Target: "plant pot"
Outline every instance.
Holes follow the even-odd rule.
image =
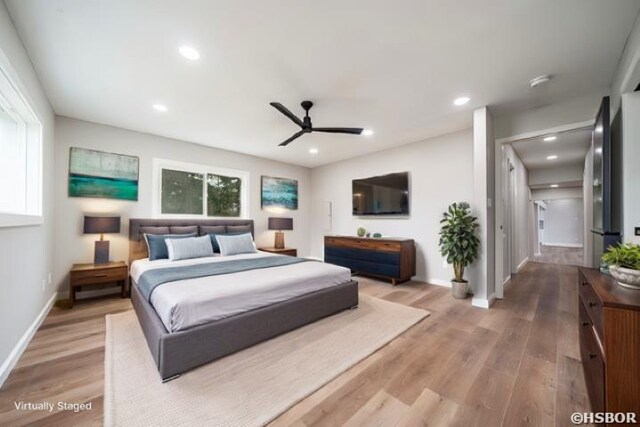
[[[636,270],[630,269],[614,266],[610,266],[609,270],[612,276],[617,279],[619,285],[631,289],[640,290],[640,270]]]
[[[467,297],[468,293],[468,282],[459,282],[453,281],[451,282],[452,288],[452,294],[455,299],[464,299]]]

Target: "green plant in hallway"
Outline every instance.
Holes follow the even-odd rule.
[[[616,278],[618,284],[624,287],[633,289],[640,290],[640,245],[629,243],[619,244],[615,246],[610,246],[601,259],[608,265],[612,276]]]
[[[461,299],[466,298],[468,291],[468,283],[464,278],[464,272],[466,267],[470,265],[476,260],[478,255],[479,239],[475,233],[479,225],[477,217],[471,215],[469,203],[463,202],[451,204],[443,215],[441,222],[440,238],[439,244],[441,255],[446,258],[447,262],[453,266],[455,278],[452,281],[452,293],[455,298]]]

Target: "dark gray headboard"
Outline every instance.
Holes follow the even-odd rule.
[[[148,256],[146,244],[144,240],[144,234],[186,234],[196,232],[199,234],[207,234],[201,232],[200,226],[249,226],[253,236],[254,233],[254,224],[253,220],[198,219],[129,219],[129,265],[136,260],[145,258]]]

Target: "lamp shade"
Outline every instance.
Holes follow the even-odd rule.
[[[118,233],[120,232],[120,216],[84,216],[84,225],[83,234]]]
[[[268,230],[277,230],[279,231],[284,230],[293,230],[293,218],[271,217],[268,220]]]

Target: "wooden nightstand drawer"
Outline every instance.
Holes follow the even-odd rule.
[[[93,270],[79,271],[71,272],[71,282],[73,286],[78,286],[88,284],[94,284],[112,282],[118,281],[126,279],[128,272],[126,267],[119,267],[117,268],[97,268]]]
[[[70,307],[72,307],[76,299],[76,292],[82,287],[93,285],[101,285],[107,283],[117,283],[121,288],[121,295],[123,298],[127,296],[128,267],[126,262],[111,262],[107,264],[74,264],[69,273],[69,293]]]

